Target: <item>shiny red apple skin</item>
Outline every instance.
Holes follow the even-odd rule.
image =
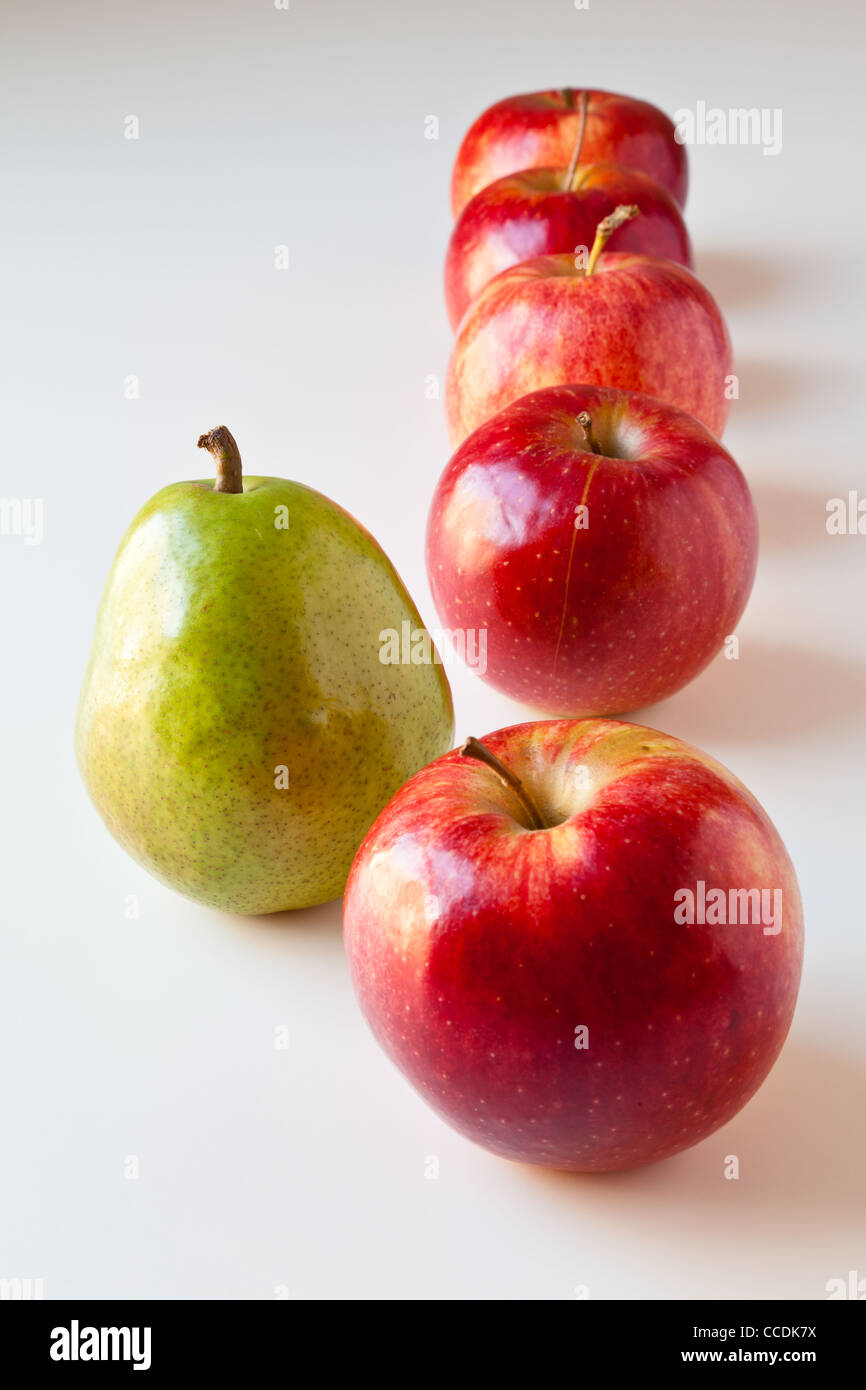
[[[452,350],[446,385],[446,412],[451,442],[456,445],[487,419],[519,397],[551,385],[571,383],[601,384],[646,393],[690,412],[720,437],[729,412],[728,379],[732,371],[731,343],[722,313],[710,293],[690,271],[672,261],[624,252],[602,252],[592,274],[586,274],[571,255],[551,255],[526,260],[495,277],[481,291],[464,316]]]
[[[571,188],[563,189],[564,169],[530,169],[495,181],[478,192],[462,211],[452,232],[446,257],[445,280],[446,303],[452,328],[456,328],[472,300],[495,275],[522,261],[546,254],[573,253],[579,245],[591,249],[598,224],[620,205],[638,205],[641,214],[616,230],[607,245],[610,250],[644,253],[672,260],[689,268],[693,265],[691,242],[679,207],[667,191],[639,171],[606,164],[578,166]]]
[[[480,427],[457,450],[441,476],[432,500],[427,533],[427,568],[436,610],[447,629],[486,630],[486,681],[542,713],[573,716],[621,714],[665,698],[692,680],[710,662],[736,627],[752,587],[758,552],[757,518],[748,484],[733,458],[706,428],[688,414],[646,396],[595,386],[561,386],[524,396]],[[598,444],[616,457],[590,452],[577,415],[590,414]]]
[[[581,90],[558,89],[510,97],[491,105],[472,125],[461,143],[452,173],[451,202],[455,219],[478,190],[495,180],[520,170],[543,167],[568,167],[578,136],[581,120]],[[652,103],[600,90],[590,90],[581,159],[586,163],[605,162],[638,169],[651,177],[671,194],[681,207],[685,205],[688,183],[686,146],[676,142],[674,121]]]
[[[488,768],[453,751],[429,765],[404,785],[371,828],[350,871],[344,906],[344,929],[351,974],[364,1015],[383,1048],[424,1099],[461,1134],[501,1156],[543,1166],[583,1171],[625,1169],[665,1158],[699,1142],[733,1117],[761,1085],[782,1047],[793,1015],[802,965],[802,913],[795,875],[779,835],[753,795],[716,761],[671,737],[639,726],[596,720],[523,723],[482,740],[528,787],[549,818],[564,818],[550,830],[530,831],[514,797]],[[761,925],[678,925],[674,918],[674,894],[702,880],[711,887],[782,890],[781,929],[766,935]],[[588,1029],[588,1048],[576,1047],[579,1027]]]

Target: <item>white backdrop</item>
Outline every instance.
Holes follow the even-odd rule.
[[[865,536],[827,536],[826,500],[863,489],[862,12],[855,0],[700,3],[553,0],[417,3],[292,0],[288,12],[248,0],[119,5],[8,4],[3,19],[2,495],[44,499],[44,543],[0,537],[5,646],[0,1115],[0,1276],[42,1278],[47,1296],[513,1298],[718,1297],[825,1297],[826,1280],[866,1269],[863,1223],[863,788],[866,676],[863,612]],[[728,315],[742,388],[725,439],[753,485],[763,532],[758,582],[740,629],[740,661],[718,661],[685,692],[636,716],[710,750],[750,785],[777,823],[800,873],[809,942],[799,1010],[783,1058],[758,1096],[727,1128],[684,1156],[630,1175],[584,1178],[533,1171],[495,1159],[451,1133],[416,1097],[369,1037],[350,993],[336,904],[293,917],[241,920],[196,907],[149,879],[111,840],[85,796],[72,757],[72,722],[100,589],[121,534],[140,505],[163,484],[202,473],[197,434],[222,421],[236,433],[249,471],[297,477],[334,496],[376,534],[432,625],[422,535],[431,491],[448,454],[441,402],[425,398],[427,376],[443,376],[450,342],[441,295],[450,165],[466,125],[498,96],[568,83],[630,92],[673,111],[696,106],[782,108],[783,150],[773,158],[750,146],[695,147],[687,215],[703,276]],[[487,733],[525,713],[461,670],[453,676],[459,735]],[[741,1180],[723,1180],[723,1158],[739,1155]],[[439,140],[425,139],[426,116],[439,117]],[[274,268],[277,245],[289,247],[289,269]],[[139,139],[123,138],[128,116],[139,118]]]

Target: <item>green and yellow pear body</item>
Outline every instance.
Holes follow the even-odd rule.
[[[355,852],[376,815],[411,774],[452,746],[454,709],[442,665],[383,663],[382,631],[424,626],[399,576],[376,541],[341,507],[305,485],[270,477],[243,477],[218,459],[218,479],[179,483],[161,490],[137,515],[121,544],[103,595],[78,713],[76,744],[80,768],[89,793],[110,831],[130,854],[162,881],[200,902],[238,913],[265,913],[317,904],[340,896]],[[211,448],[218,435],[234,443],[227,431],[214,431],[200,442]]]

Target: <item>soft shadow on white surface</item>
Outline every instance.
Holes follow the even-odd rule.
[[[731,405],[731,423],[746,419],[750,428],[763,422],[776,410],[780,429],[783,425],[786,437],[790,435],[793,412],[800,411],[804,443],[812,438],[815,458],[819,458],[826,448],[824,421],[833,423],[837,412],[846,402],[860,398],[861,376],[856,364],[836,360],[816,361],[809,359],[808,352],[796,362],[783,357],[765,358],[740,353],[734,343],[734,371],[737,375],[739,396]]]
[[[783,741],[793,735],[851,723],[862,723],[866,709],[866,669],[844,657],[788,645],[770,645],[758,637],[741,640],[739,660],[717,657],[696,680],[669,699],[622,717],[670,732],[702,746],[721,741]]]
[[[609,1209],[621,1221],[628,1207],[652,1203],[653,1226],[699,1218],[724,1220],[735,1200],[738,1220],[786,1230],[795,1224],[830,1231],[848,1228],[863,1207],[863,1174],[866,1169],[866,1112],[863,1105],[866,1071],[849,1061],[799,1044],[787,1046],[764,1086],[734,1121],[693,1149],[664,1162],[622,1173],[581,1175],[533,1170],[559,1202],[578,1210],[587,1203]],[[736,1180],[723,1177],[727,1155],[737,1155],[741,1176]]]
[[[231,919],[240,928],[285,929],[296,935],[305,935],[329,937],[342,931],[342,898],[310,908],[252,916],[236,916]]]
[[[695,272],[727,313],[730,309],[742,307],[778,294],[791,284],[795,277],[793,269],[771,254],[745,253],[741,251],[697,249]]]
[[[831,538],[826,531],[827,503],[831,490],[826,486],[809,490],[780,483],[759,482],[750,484],[759,522],[759,534],[762,553],[786,551],[813,547],[833,541],[834,546],[848,538]]]
[[[821,376],[821,368],[810,363],[760,359],[735,353],[734,368],[739,384],[739,396],[731,405],[731,420],[737,421],[746,416],[764,416],[767,411],[788,406],[806,396],[813,396],[821,387],[821,381],[816,382],[816,374]],[[832,370],[826,367],[823,372],[832,381]]]
[[[232,943],[232,949],[250,950],[255,956],[280,963],[279,968],[311,968],[316,972],[343,971],[345,962],[342,927],[342,898],[305,909],[252,916],[221,914],[223,924]]]

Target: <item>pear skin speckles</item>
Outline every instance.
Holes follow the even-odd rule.
[[[163,490],[144,507],[125,536],[106,585],[79,708],[76,742],[82,775],[97,809],[118,841],[157,878],[202,903],[243,914],[310,906],[340,896],[354,852],[378,812],[407,777],[452,745],[454,712],[442,665],[382,664],[380,631],[422,622],[403,584],[375,540],[336,504],[305,486],[277,479],[246,477],[242,495],[217,494],[210,483],[181,483]]]

